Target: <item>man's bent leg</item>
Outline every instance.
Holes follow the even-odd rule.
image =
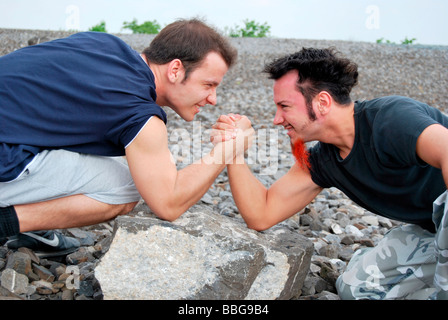
[[[342,299],[426,299],[435,291],[433,283],[436,261],[434,246],[434,235],[418,226],[414,225],[405,225],[390,230],[376,247],[363,249],[355,253],[346,270],[338,279],[336,285],[339,294]]]
[[[39,230],[62,229],[74,227],[78,227],[95,224],[109,220],[114,218],[118,215],[125,214],[131,211],[138,202],[118,205],[113,205],[97,201],[84,195],[76,195],[32,204],[19,205],[15,206],[19,222],[20,232]]]
[[[437,292],[430,299],[444,300],[448,300],[448,204],[448,190],[436,199],[433,205],[433,220],[436,226],[435,249],[437,256],[437,262],[434,279],[434,284],[437,290]]]
[[[113,158],[85,155],[62,150],[53,150],[40,153],[19,178],[11,182],[5,183],[0,183],[0,207],[14,206],[20,221],[20,230],[30,230],[49,229],[51,225],[63,228],[70,226],[79,226],[104,221],[123,213],[130,211],[136,203],[140,200],[140,196],[134,184],[126,162],[123,158]]]

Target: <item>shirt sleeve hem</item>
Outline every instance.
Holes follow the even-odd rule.
[[[150,116],[149,118],[136,134],[132,139],[125,147],[125,149],[131,144],[143,129],[146,125],[154,116]]]

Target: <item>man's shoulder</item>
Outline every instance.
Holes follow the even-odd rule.
[[[392,110],[392,111],[403,108],[407,108],[411,107],[412,108],[416,107],[423,108],[432,108],[427,104],[409,97],[402,96],[396,95],[386,96],[373,99],[369,100],[356,101],[356,103],[358,110],[362,110],[377,111],[375,112],[386,110]]]
[[[128,48],[129,46],[126,42],[117,36],[103,32],[85,31],[72,34],[67,37],[53,40],[45,43],[41,44],[43,49],[49,47],[58,48],[64,49],[71,48],[79,50],[83,50],[96,51],[106,53],[117,48]]]
[[[83,32],[78,32],[66,37],[72,39],[82,38],[101,39],[112,39],[122,41],[120,38],[112,34],[104,32],[86,31],[81,31]]]
[[[367,120],[372,126],[375,124],[382,126],[381,124],[388,122],[400,121],[401,124],[409,118],[422,117],[430,117],[434,118],[435,114],[441,113],[433,107],[432,107],[427,104],[409,97],[400,96],[394,95],[396,96],[387,96],[370,100],[356,101],[355,106],[355,114],[361,119]]]

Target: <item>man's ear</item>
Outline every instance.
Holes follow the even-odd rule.
[[[185,69],[184,69],[182,61],[179,59],[175,59],[170,62],[169,62],[167,70],[167,76],[170,82],[174,83],[179,80],[182,81],[184,77],[185,73]]]
[[[317,96],[317,106],[318,112],[322,115],[323,115],[327,114],[330,110],[333,103],[333,100],[331,95],[326,91],[321,91]]]

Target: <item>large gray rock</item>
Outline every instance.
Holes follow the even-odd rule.
[[[242,220],[214,213],[205,206],[194,206],[173,223],[160,220],[153,215],[144,203],[138,206],[131,215],[118,217],[115,224],[114,236],[110,248],[95,269],[95,275],[101,286],[105,299],[290,299],[299,295],[306,275],[309,269],[313,246],[309,240],[284,226],[278,225],[264,232],[258,232],[248,229]]]

